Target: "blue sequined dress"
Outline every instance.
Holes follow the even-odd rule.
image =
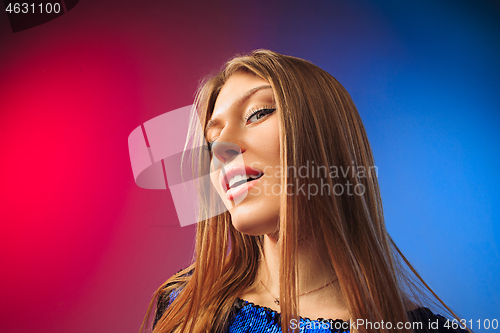
[[[280,314],[269,308],[260,306],[244,300],[237,299],[233,308],[233,315],[227,333],[265,332],[274,333],[282,332],[281,327],[281,321]],[[313,320],[301,317],[299,321],[291,321],[291,327],[299,329],[299,332],[323,333],[328,332],[345,332],[349,331],[349,322],[340,320],[322,320],[324,319]]]

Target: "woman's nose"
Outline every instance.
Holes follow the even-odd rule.
[[[212,145],[212,151],[214,158],[218,160],[218,162],[222,164],[226,164],[234,160],[237,156],[241,154],[241,149],[237,144],[229,142],[214,142]]]

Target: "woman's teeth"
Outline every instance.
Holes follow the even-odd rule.
[[[229,188],[234,188],[247,182],[250,181],[260,178],[261,177],[257,176],[252,177],[248,175],[235,175],[229,182]]]

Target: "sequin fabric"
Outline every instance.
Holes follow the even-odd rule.
[[[238,299],[235,304],[231,321],[227,333],[255,333],[259,332],[274,333],[282,332],[281,327],[281,321],[280,314],[273,310],[268,308],[256,305],[250,302]],[[296,319],[291,322],[291,327],[298,329],[298,332],[318,333],[341,332],[348,332],[349,322],[345,322],[341,320],[313,320],[306,318],[300,318],[300,320]]]

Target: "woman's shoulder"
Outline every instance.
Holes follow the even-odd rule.
[[[466,329],[461,328],[458,322],[448,319],[443,316],[439,314],[435,313],[428,308],[424,307],[419,307],[415,309],[407,312],[409,320],[412,324],[412,329],[417,333],[431,332],[436,333],[469,333]]]
[[[186,268],[188,269],[183,269],[176,273],[170,280],[171,280],[161,287],[157,295],[157,304],[153,328],[159,320],[167,309],[179,294],[193,273],[193,269]]]

